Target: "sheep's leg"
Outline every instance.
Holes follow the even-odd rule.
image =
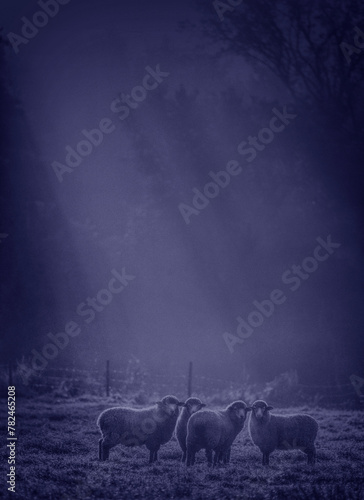
[[[316,460],[316,450],[314,444],[312,447],[308,448],[306,448],[305,452],[307,455],[307,463],[313,465],[315,464]]]
[[[221,461],[222,455],[221,451],[217,452],[218,451],[215,451],[214,456],[213,465],[215,466]]]
[[[109,453],[111,446],[110,446],[106,444],[105,443],[103,438],[102,438],[100,439],[99,440],[99,460],[107,460],[109,457]]]
[[[109,457],[109,452],[111,448],[118,444],[117,435],[109,434],[105,436],[104,437],[104,438],[99,440],[99,452],[100,460],[104,461],[108,459]]]
[[[269,453],[265,452],[264,454],[263,452],[263,457],[262,464],[268,466],[269,466]]]
[[[159,448],[158,446],[157,448],[155,448],[149,449],[149,464],[154,463],[156,461],[157,461],[158,456],[157,456]]]
[[[104,460],[108,459],[108,451],[106,451],[105,446],[105,442],[104,444],[105,439],[104,438],[100,438],[99,441],[99,460],[102,461],[106,461]]]
[[[187,455],[186,450],[184,450],[181,458],[181,462],[185,463],[184,462],[186,461],[186,457]]]
[[[229,447],[229,448],[224,455],[224,459],[223,460],[224,464],[228,464],[230,461],[231,447]]]
[[[109,456],[110,446],[108,446],[104,443],[106,442],[103,442],[99,444],[100,448],[100,460],[103,461],[108,460],[109,458]]]
[[[195,455],[196,451],[191,449],[187,449],[186,465],[189,466],[194,465],[195,461]]]
[[[208,449],[207,448],[205,452],[209,468],[210,467],[212,466],[213,459],[212,454],[212,450]],[[214,463],[215,465],[215,460]],[[216,454],[215,455],[216,457]]]
[[[217,464],[222,463],[227,464],[229,460],[229,451],[220,451],[217,453],[215,453],[215,462],[213,463]]]

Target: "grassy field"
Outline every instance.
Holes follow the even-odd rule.
[[[188,469],[179,462],[180,452],[177,442],[173,439],[161,449],[159,462],[151,466],[147,464],[148,453],[145,448],[126,449],[119,446],[110,451],[110,461],[101,463],[97,460],[99,433],[95,423],[100,411],[116,404],[101,399],[97,400],[88,398],[57,400],[44,397],[36,399],[17,399],[16,424],[18,438],[16,452],[16,498],[33,499],[162,499],[166,498],[191,499],[313,499],[364,499],[364,412],[354,411],[313,409],[305,408],[284,410],[288,412],[302,411],[309,412],[319,421],[320,427],[317,443],[318,459],[315,468],[306,465],[304,455],[298,451],[276,452],[271,456],[271,466],[267,468],[262,467],[260,452],[251,444],[245,427],[233,446],[230,466],[223,465],[210,469],[206,466],[204,453],[200,452],[195,467]],[[5,421],[5,400],[1,400],[1,422]],[[0,495],[6,497],[6,487],[3,480]],[[7,461],[8,452],[3,451],[3,463]]]

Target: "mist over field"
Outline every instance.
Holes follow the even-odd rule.
[[[353,412],[352,421],[361,422],[364,389],[363,282],[363,218],[364,6],[357,0],[310,2],[288,0],[206,1],[173,2],[167,1],[6,0],[0,7],[0,100],[3,118],[1,131],[0,226],[1,299],[0,378],[2,389],[15,385],[19,397],[60,401],[84,397],[92,400],[92,427],[99,411],[115,403],[144,406],[170,393],[184,400],[188,395],[203,396],[211,408],[222,408],[235,399],[250,403],[262,398],[281,408],[301,407]],[[167,498],[198,498],[199,491],[168,490]],[[348,493],[341,491],[342,498],[360,498],[360,478]],[[35,487],[32,498],[58,498],[52,489],[41,496]],[[238,487],[234,494],[218,491],[219,498],[239,498]],[[97,489],[78,498],[103,498]],[[355,462],[362,458],[363,448],[347,460]],[[355,439],[363,440],[362,422]],[[84,412],[77,399],[75,412]],[[324,490],[322,499],[335,493]],[[297,489],[296,498],[305,498]]]

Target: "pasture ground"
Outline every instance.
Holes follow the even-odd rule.
[[[16,398],[16,433],[18,438],[16,450],[16,495],[9,493],[9,498],[62,500],[67,499],[194,499],[254,499],[258,500],[335,499],[364,500],[364,412],[360,411],[295,408],[277,410],[276,413],[292,413],[303,411],[311,414],[318,420],[320,427],[317,443],[318,459],[314,468],[307,465],[305,455],[298,451],[276,452],[271,456],[271,466],[267,468],[262,467],[260,452],[250,442],[246,426],[233,446],[230,465],[207,468],[203,451],[198,454],[195,467],[188,469],[180,462],[180,452],[178,444],[174,439],[161,448],[159,461],[151,466],[147,464],[148,453],[145,447],[132,449],[119,446],[111,450],[109,462],[100,463],[98,459],[98,442],[100,435],[95,423],[98,415],[103,409],[116,405],[106,399],[87,397],[76,399],[57,400],[48,396],[32,399]],[[7,498],[6,475],[9,471],[7,463],[8,452],[4,448],[0,497]],[[6,399],[0,399],[3,443],[6,441]]]

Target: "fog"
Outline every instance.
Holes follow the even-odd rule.
[[[2,313],[1,362],[33,359],[55,335],[68,329],[69,343],[50,362],[54,366],[97,366],[109,359],[113,367],[122,367],[134,356],[149,370],[167,373],[186,372],[189,360],[194,362],[196,373],[239,381],[248,373],[251,381],[264,382],[295,368],[302,383],[347,383],[351,374],[361,374],[364,343],[362,332],[363,265],[362,194],[363,89],[339,45],[329,39],[330,53],[321,86],[310,77],[307,89],[301,81],[293,88],[270,68],[247,57],[244,40],[229,42],[234,24],[243,26],[244,5],[226,13],[225,25],[210,2],[72,1],[59,6],[59,12],[26,43],[2,45],[1,100],[4,117],[2,131],[1,233],[8,234],[0,243]],[[3,39],[10,32],[21,34],[23,15],[30,20],[39,7],[35,2],[21,2],[2,13]],[[351,109],[340,109],[340,95],[335,82],[352,80]],[[352,54],[355,71],[363,71],[363,54]],[[355,18],[342,39],[352,43]],[[94,307],[86,301],[95,298]]]

